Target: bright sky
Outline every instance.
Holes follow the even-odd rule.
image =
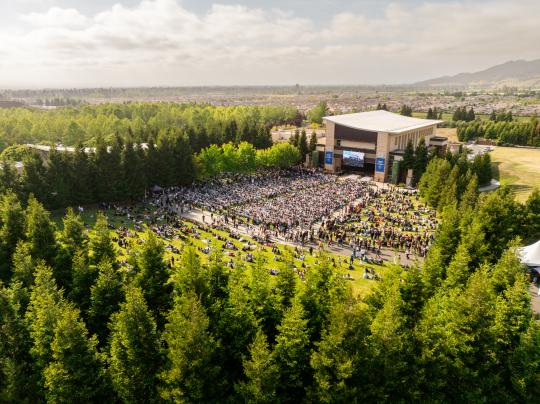
[[[29,0],[0,0],[0,87],[64,87],[127,86],[328,84],[385,84],[408,83],[448,74],[479,70],[510,60],[540,58],[540,0],[404,0],[400,1],[370,0]]]

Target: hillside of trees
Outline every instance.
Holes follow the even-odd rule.
[[[96,146],[100,139],[108,143],[113,142],[116,133],[124,139],[130,138],[134,143],[147,143],[158,137],[159,133],[173,128],[188,137],[192,150],[196,152],[212,144],[247,141],[259,149],[271,146],[270,129],[274,125],[297,122],[299,113],[295,108],[283,106],[269,106],[259,107],[253,106],[219,107],[207,105],[164,103],[137,103],[90,105],[60,108],[48,111],[19,108],[0,110],[0,146],[5,147],[15,144],[48,142],[52,144],[60,143],[67,146],[76,146],[80,144],[87,146]]]
[[[445,205],[434,244],[422,268],[405,269],[397,266],[367,295],[353,297],[349,286],[333,272],[331,261],[322,252],[303,282],[294,274],[292,254],[279,263],[279,276],[271,277],[259,255],[251,265],[238,260],[233,270],[225,266],[219,246],[206,262],[202,262],[195,249],[187,244],[174,264],[165,259],[164,242],[149,230],[138,236],[127,261],[121,259],[105,217],[100,215],[92,229],[86,229],[81,219],[69,209],[60,228],[56,228],[43,206],[32,197],[25,206],[8,190],[0,201],[0,402],[347,402],[370,401],[474,402],[536,402],[540,391],[540,330],[532,315],[525,272],[514,254],[515,237],[526,234],[539,236],[540,194],[535,192],[526,204],[516,203],[506,188],[480,197],[469,183],[459,203]]]

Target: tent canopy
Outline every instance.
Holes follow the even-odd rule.
[[[519,257],[521,262],[529,266],[540,266],[540,240],[535,243],[525,247],[519,249]]]
[[[163,188],[158,185],[155,185],[151,188],[152,192],[162,192],[163,190]]]

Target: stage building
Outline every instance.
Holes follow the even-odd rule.
[[[317,148],[318,154],[317,159],[328,172],[359,171],[374,178],[378,182],[405,182],[404,173],[400,166],[404,150],[408,142],[412,141],[415,148],[422,137],[424,138],[428,149],[436,148],[440,154],[445,152],[448,138],[436,136],[436,127],[443,121],[408,117],[382,110],[373,111],[325,117],[326,135],[321,139]]]

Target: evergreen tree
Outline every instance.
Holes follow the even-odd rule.
[[[408,141],[408,142],[404,151],[403,160],[402,159],[404,169],[409,169],[413,168],[415,160],[414,155],[414,147],[412,141]]]
[[[91,301],[91,289],[98,276],[98,271],[96,267],[89,264],[86,252],[82,251],[78,251],[74,253],[72,260],[72,287],[68,296],[70,300],[76,304],[83,314],[87,313],[90,307]]]
[[[26,288],[30,288],[34,283],[34,274],[35,264],[30,253],[30,244],[21,240],[18,243],[12,258],[13,270],[12,281],[19,282]]]
[[[303,128],[298,142],[298,147],[301,154],[304,159],[309,150],[308,146],[306,132]]]
[[[28,202],[26,213],[26,231],[25,235],[30,245],[30,254],[35,259],[43,259],[49,265],[53,265],[57,249],[55,234],[55,225],[50,221],[49,214],[35,198],[31,197]]]
[[[11,278],[11,271],[10,264],[18,242],[24,237],[25,221],[24,212],[15,194],[10,191],[3,195],[0,201],[0,280],[7,281]]]
[[[166,346],[167,362],[166,369],[161,375],[164,385],[161,394],[162,398],[169,401],[184,402],[197,402],[210,401],[218,399],[217,380],[219,369],[214,361],[216,342],[208,330],[209,324],[208,318],[201,303],[194,294],[188,294],[177,299],[169,315],[163,336]]]
[[[46,397],[48,402],[95,402],[104,400],[107,396],[107,388],[103,367],[96,348],[97,342],[94,338],[89,339],[87,330],[80,317],[77,309],[66,305],[58,314],[57,320],[54,326],[54,334],[51,344],[51,361],[44,370]]]
[[[414,181],[415,185],[420,179],[422,175],[426,169],[428,162],[428,153],[424,138],[422,137],[419,141],[417,147],[415,151],[415,161],[413,167],[413,171]]]
[[[309,146],[308,148],[310,152],[312,152],[316,151],[317,144],[318,142],[317,135],[315,131],[314,130],[311,134],[309,142]]]
[[[91,263],[96,265],[105,260],[111,262],[116,267],[116,252],[111,237],[107,219],[105,215],[99,212],[97,215],[95,224],[93,229],[93,233],[90,238],[90,247],[91,253],[90,257]]]
[[[56,324],[61,315],[62,307],[65,303],[63,299],[62,292],[58,290],[57,286],[54,280],[51,268],[40,262],[37,266],[35,272],[35,284],[31,291],[30,300],[25,316],[25,322],[30,334],[32,345],[30,352],[37,370],[41,373],[53,359],[53,354],[51,345],[54,338],[54,332]],[[39,380],[39,392],[44,386],[44,379]]]
[[[28,330],[24,323],[22,303],[18,295],[20,291],[20,284],[13,284],[10,289],[0,288],[0,402],[25,403],[39,402],[37,383],[39,376],[34,368],[30,354],[31,342]]]
[[[273,353],[274,358],[279,370],[279,378],[278,387],[276,392],[279,397],[283,397],[284,402],[300,402],[305,396],[305,388],[310,385],[311,381],[309,362],[309,335],[307,325],[307,320],[304,319],[304,311],[299,301],[295,301],[292,306],[285,314],[282,322],[278,329],[279,332],[276,338],[276,344]]]
[[[244,373],[247,380],[239,383],[235,388],[244,402],[272,403],[277,401],[276,390],[279,377],[278,368],[274,362],[267,342],[266,337],[262,331],[258,331],[253,342],[250,347],[250,351],[249,360],[244,359]]]
[[[109,261],[102,261],[97,268],[99,273],[96,283],[91,287],[90,296],[90,306],[88,311],[89,327],[91,332],[96,334],[100,344],[105,344],[108,334],[108,323],[112,314],[117,311],[124,297],[123,285],[121,276]]]
[[[138,271],[133,281],[134,286],[141,288],[148,306],[157,318],[158,325],[162,324],[163,317],[170,305],[170,287],[167,282],[169,277],[169,272],[164,259],[164,247],[162,241],[158,239],[152,231],[146,231],[146,240],[142,246],[138,260]]]
[[[157,330],[155,321],[145,302],[142,291],[137,288],[128,288],[126,295],[126,302],[122,304],[120,311],[112,316],[110,324],[111,331],[110,344],[110,365],[109,370],[114,388],[120,398],[127,403],[145,403],[158,401],[157,382],[157,376],[161,363],[161,356]]]

